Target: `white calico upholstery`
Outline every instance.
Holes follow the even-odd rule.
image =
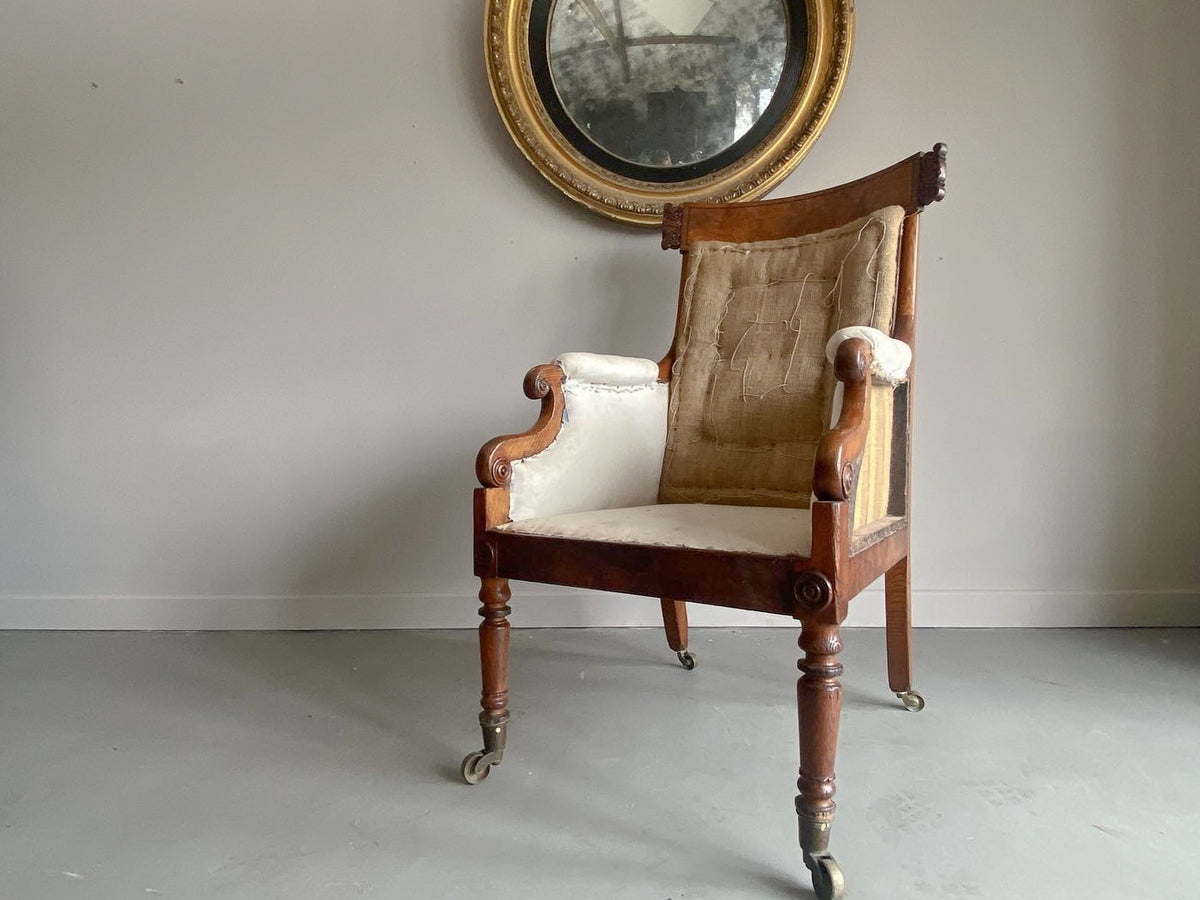
[[[531,457],[513,461],[510,488],[510,519],[519,520],[573,512],[653,503],[657,497],[666,433],[668,387],[657,382],[658,366],[652,360],[569,352],[556,360],[567,376],[564,382],[565,410],[560,434],[546,449]]]
[[[912,352],[908,344],[893,338],[876,328],[865,326],[849,326],[838,330],[830,338],[826,345],[826,358],[833,364],[838,349],[844,341],[853,338],[864,338],[871,344],[873,359],[871,373],[874,378],[894,385],[903,382],[907,377],[907,373],[912,360]]]
[[[498,530],[522,534],[622,543],[742,552],[780,556],[789,555],[808,556],[811,549],[811,519],[809,510],[803,508],[751,507],[708,504],[657,504],[579,512],[526,519],[500,526]]]
[[[569,352],[560,355],[555,361],[563,370],[568,380],[615,386],[641,386],[652,385],[658,380],[659,370],[658,364],[648,359],[578,352]]]

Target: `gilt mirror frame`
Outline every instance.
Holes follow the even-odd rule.
[[[782,0],[790,22],[787,52],[774,121],[753,131],[749,148],[741,140],[716,157],[723,165],[682,180],[655,180],[628,176],[596,161],[606,154],[592,146],[587,153],[580,149],[581,133],[564,116],[547,73],[550,67],[547,35],[556,0],[487,0],[485,11],[485,56],[491,92],[506,128],[524,155],[548,181],[577,203],[610,218],[637,225],[658,226],[662,221],[664,204],[744,200],[760,197],[778,184],[795,168],[817,139],[836,105],[849,67],[854,27],[853,0]],[[802,17],[806,39],[804,47],[794,46],[796,16]],[[676,171],[686,176],[690,167],[682,164]]]

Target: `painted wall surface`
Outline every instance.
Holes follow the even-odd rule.
[[[510,142],[493,108],[482,64],[480,3],[126,0],[118,5],[45,0],[0,6],[0,628],[468,625],[475,622],[469,546],[473,454],[487,437],[531,423],[536,409],[519,391],[525,369],[569,348],[658,357],[670,341],[679,263],[651,233],[615,225],[576,208],[541,180]],[[923,220],[914,563],[919,624],[1185,621],[1200,619],[1200,417],[1197,413],[1200,319],[1192,272],[1198,235],[1196,166],[1199,11],[1187,2],[859,0],[856,51],[843,98],[823,138],[777,195],[847,181],[945,139],[951,147],[949,197]],[[657,603],[517,586],[515,623],[655,622]],[[694,622],[750,622],[736,613],[696,611]],[[854,620],[879,621],[879,603],[867,597]]]

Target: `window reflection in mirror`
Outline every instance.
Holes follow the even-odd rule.
[[[731,146],[758,122],[776,93],[787,52],[788,24],[784,0],[556,0],[551,13],[548,34],[549,67],[556,92],[571,120],[599,147],[622,160],[646,166],[668,168],[703,162]]]

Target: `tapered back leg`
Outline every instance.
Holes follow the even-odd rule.
[[[667,639],[670,649],[677,651],[685,651],[688,647],[688,623],[686,605],[684,601],[663,598],[661,602],[662,612]]]
[[[885,575],[886,640],[889,687],[896,693],[909,691],[911,687],[911,615],[909,562],[907,557],[897,562]]]
[[[691,670],[696,666],[696,658],[688,649],[688,623],[686,605],[685,601],[663,598],[661,604],[663,617],[668,643],[671,649],[676,651],[681,663],[685,668]]]

